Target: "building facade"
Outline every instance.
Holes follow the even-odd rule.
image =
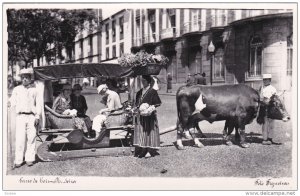
[[[95,30],[90,32],[85,31],[75,37],[74,47],[70,50],[62,50],[62,58],[57,59],[55,63],[94,63],[98,62],[117,63],[117,58],[124,53],[135,53],[141,50],[154,54],[163,54],[169,58],[169,63],[161,72],[159,76],[160,80],[165,81],[167,73],[171,73],[174,83],[185,83],[188,73],[194,74],[205,72],[207,83],[212,85],[244,83],[258,89],[261,84],[263,73],[272,73],[274,86],[280,91],[286,90],[290,91],[292,86],[293,22],[293,15],[291,10],[265,9],[258,10],[234,9],[189,9],[175,8],[177,9],[124,9],[101,21],[97,24]],[[102,15],[101,9],[96,9],[99,19]],[[208,45],[213,45],[213,51],[208,50]],[[41,64],[48,64],[41,58]]]
[[[214,9],[138,9],[132,11],[133,31],[133,44],[131,51],[134,53],[140,50],[144,50],[150,53],[161,53],[168,57],[170,61],[168,66],[163,70],[159,76],[161,80],[165,80],[167,73],[171,73],[173,78],[173,83],[185,83],[188,73],[192,74],[206,72],[207,83],[214,85],[229,83],[231,84],[244,83],[256,88],[261,84],[263,73],[271,73],[273,77],[274,86],[279,90],[290,90],[291,86],[292,54],[293,18],[291,10],[270,10],[266,9],[258,10]],[[215,48],[213,52],[208,52],[208,47],[211,42]]]
[[[126,53],[130,53],[130,49],[132,46],[132,35],[131,10],[123,9],[108,18],[104,19],[101,23],[101,33],[102,37],[101,42],[102,40],[101,52],[102,56],[101,57],[101,62],[112,63],[118,63],[117,58],[121,56],[122,54]]]

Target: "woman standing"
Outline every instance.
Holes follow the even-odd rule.
[[[136,99],[136,106],[138,106],[140,113],[138,116],[138,122],[141,128],[135,130],[134,139],[134,146],[136,146],[136,154],[139,158],[152,156],[159,155],[157,151],[160,145],[159,130],[157,118],[156,113],[156,107],[161,106],[161,101],[156,90],[153,89],[151,85],[153,79],[149,76],[142,76],[142,82],[143,88],[137,92]]]

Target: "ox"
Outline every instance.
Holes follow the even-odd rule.
[[[182,140],[182,133],[195,128],[203,135],[198,125],[199,121],[206,120],[211,123],[215,121],[219,121],[226,120],[224,131],[224,137],[227,141],[230,134],[234,128],[238,130],[235,137],[239,137],[241,147],[248,148],[249,146],[245,141],[245,126],[251,123],[257,115],[260,104],[260,100],[259,93],[251,87],[241,84],[236,85],[207,86],[197,85],[188,87],[184,86],[179,88],[177,92],[176,97],[178,115],[177,128],[178,132],[177,137],[177,141],[178,149],[183,149]],[[273,119],[287,120],[289,118],[282,104],[277,96],[273,96],[270,101],[268,111],[273,114]],[[203,146],[198,138],[194,138],[195,144],[199,147]],[[267,115],[270,117],[271,113]]]

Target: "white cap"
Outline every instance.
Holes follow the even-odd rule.
[[[34,73],[32,68],[24,68],[20,70],[20,75],[28,74],[33,75],[33,73]]]
[[[272,77],[272,75],[270,74],[263,74],[263,79],[271,79]]]
[[[101,84],[103,85],[99,85],[97,89],[98,93],[99,94],[104,88],[108,88],[109,87],[105,84]]]

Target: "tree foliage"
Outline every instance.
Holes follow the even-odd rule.
[[[8,52],[9,62],[13,63],[21,60],[25,62],[26,66],[34,61],[32,59],[38,59],[38,66],[39,64],[39,59],[44,56],[49,60],[53,59],[56,55],[60,55],[60,50],[63,48],[70,49],[73,47],[75,36],[83,30],[93,30],[96,26],[98,19],[96,13],[91,9],[78,10],[56,9],[7,9],[7,19],[8,25],[7,29],[8,33]]]

